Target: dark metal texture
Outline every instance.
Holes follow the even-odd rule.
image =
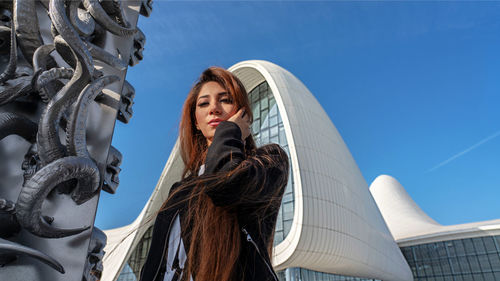
[[[139,14],[149,17],[152,7],[152,0],[0,0],[0,280],[20,280],[27,281],[98,280],[102,272],[103,249],[106,242],[105,234],[93,226],[100,190],[115,194],[118,187],[122,154],[115,148],[110,146],[116,119],[127,124],[134,113],[132,109],[135,90],[125,79],[128,65],[132,66],[142,60],[145,36],[136,26]]]

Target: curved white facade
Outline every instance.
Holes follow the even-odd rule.
[[[434,242],[458,239],[496,235],[500,235],[500,219],[487,221],[445,226],[438,223],[428,216],[412,199],[401,184],[393,177],[386,175],[381,175],[376,178],[370,186],[370,190],[395,240],[401,247]]]
[[[294,221],[290,232],[284,240],[274,248],[274,265],[277,270],[289,267],[301,267],[319,271],[351,276],[374,278],[385,280],[413,280],[411,272],[405,260],[393,239],[370,193],[363,177],[343,140],[326,113],[318,102],[305,86],[293,75],[285,69],[266,61],[244,61],[229,68],[243,83],[248,91],[265,80],[269,84],[277,103],[284,125],[289,146],[294,179],[294,192],[295,200]]]
[[[248,92],[265,80],[272,91],[282,119],[289,148],[294,179],[294,208],[293,223],[290,231],[283,241],[274,247],[273,262],[277,270],[293,267],[299,267],[334,274],[378,279],[388,281],[398,281],[413,280],[412,274],[405,260],[387,227],[369,191],[368,186],[343,140],[326,113],[318,102],[304,85],[288,71],[274,64],[264,61],[244,61],[229,68],[243,83]],[[149,216],[153,215],[166,197],[172,183],[179,179],[182,165],[176,144],[169,159],[154,193],[138,219],[134,222],[135,226],[152,224],[143,220]],[[124,263],[143,234],[135,233],[121,250],[114,250],[122,254],[111,258],[105,255],[103,280],[115,280],[123,266],[111,266],[112,260],[119,259]],[[105,232],[111,235],[119,236],[118,232]],[[112,248],[111,244],[106,247],[105,252]]]

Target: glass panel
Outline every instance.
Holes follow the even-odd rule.
[[[254,119],[255,121],[255,118],[260,117],[260,105],[261,104],[257,103],[252,106],[252,111]]]
[[[261,92],[265,92],[267,90],[268,86],[268,84],[266,83],[261,83],[259,86],[259,91]]]
[[[475,281],[472,276],[471,274],[466,274],[462,276],[462,280],[465,281]]]
[[[472,256],[468,256],[467,259],[468,259],[471,271],[472,272],[480,272],[479,262],[478,261],[478,257],[474,255],[470,255]]]
[[[417,270],[415,265],[411,267],[412,273],[415,278],[417,275]]]
[[[430,263],[430,264],[432,267],[432,269],[434,273],[434,275],[439,276],[443,275],[442,274],[442,270],[441,268],[440,261],[438,260],[432,260]]]
[[[453,241],[446,241],[445,243],[448,253],[449,257],[451,257],[456,256],[455,249],[455,247]]]
[[[438,253],[438,244],[440,243],[431,243],[433,244],[428,244],[428,253],[430,258],[435,259],[439,258]]]
[[[267,129],[269,126],[269,119],[261,114],[261,125],[260,123],[261,127],[260,126],[261,130],[263,129]]]
[[[425,270],[426,276],[431,276],[435,275],[433,273],[433,269],[432,262],[427,260],[426,262],[425,260],[423,265]]]
[[[483,273],[484,280],[487,281],[495,281],[495,279],[493,273]]]
[[[410,247],[405,247],[401,249],[403,254],[405,258],[408,262],[413,261],[413,254]]]
[[[477,273],[472,275],[474,276],[473,277],[474,281],[484,281],[484,279],[482,275],[483,274],[478,273],[480,274]]]
[[[440,262],[442,270],[443,275],[453,274],[452,273],[451,268],[448,259],[440,259]]]
[[[288,220],[290,221],[284,221],[283,224],[284,229],[284,233],[288,234],[291,228],[292,222],[292,220]]]
[[[284,218],[287,219],[293,217],[293,204],[292,202],[288,202],[284,204],[283,207]]]
[[[262,130],[260,136],[262,143],[263,144],[268,143],[269,137],[269,131],[267,130]]]
[[[417,263],[418,262],[420,261],[423,260],[422,253],[422,251],[420,247],[419,246],[415,246],[413,247]]]
[[[254,132],[259,130],[260,126],[260,119],[257,119],[256,121],[255,119],[252,125],[252,131]],[[256,135],[255,133],[254,136]]]
[[[462,242],[464,243],[465,253],[468,254],[475,254],[475,250],[472,241],[472,239],[463,239]]]
[[[445,242],[438,242],[440,243],[436,243],[437,250],[437,254],[439,258],[446,257],[447,255],[446,249],[446,245]]]
[[[283,127],[280,127],[279,131],[279,135],[280,143],[284,142],[282,141],[287,139],[286,138],[285,132]]]
[[[422,244],[424,245],[419,245],[419,249],[421,252],[422,259],[427,260],[429,260],[431,258],[429,254],[429,248],[427,244]]]
[[[500,251],[500,236],[494,236],[494,239],[496,246],[497,251]]]
[[[483,241],[485,245],[486,251],[487,252],[489,253],[496,252],[496,249],[495,244],[493,240],[493,237],[483,237]]]
[[[453,242],[455,249],[456,254],[457,256],[461,256],[465,255],[465,250],[462,243],[462,240],[454,240]]]
[[[479,255],[477,256],[481,270],[481,272],[484,272],[491,271],[491,267],[489,262],[488,257],[487,255]]]
[[[274,239],[274,243],[276,243],[274,244],[279,243],[284,240],[283,237],[283,231],[276,231],[275,234]]]
[[[260,105],[262,110],[263,108],[263,110],[268,108],[268,99],[266,98],[264,98],[260,100]]]
[[[274,126],[270,128],[270,135],[273,136],[278,136],[278,126]]]
[[[288,193],[286,194],[285,194],[282,200],[283,200],[282,202],[284,203],[293,201],[294,197],[293,199],[293,194],[289,193]]]
[[[481,254],[486,253],[486,249],[485,248],[482,240],[480,236],[479,238],[473,238],[472,240],[475,250],[477,254]]]
[[[273,117],[278,115],[278,107],[275,103],[275,101],[273,97],[270,101],[271,105],[269,113],[269,116]]]
[[[270,126],[274,126],[278,124],[278,117],[276,116],[272,116],[270,117],[269,118]]]
[[[276,231],[279,231],[283,229],[282,224],[282,209],[280,209],[278,213],[278,215],[276,227]]]
[[[460,267],[462,271],[462,273],[470,273],[470,267],[468,261],[466,257],[458,257],[458,260]]]
[[[276,273],[278,277],[278,280],[281,281],[286,281],[286,279],[285,270],[279,270],[281,271],[277,271]]]
[[[417,277],[426,276],[424,265],[423,265],[419,263],[417,263]]]
[[[500,259],[499,254],[495,253],[496,254],[488,254],[489,261],[492,269],[494,271],[500,271]]]
[[[449,259],[450,263],[451,263],[452,271],[454,274],[461,273],[461,269],[459,265],[458,261],[456,257],[454,257]]]

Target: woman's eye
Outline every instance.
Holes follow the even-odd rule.
[[[199,103],[198,106],[202,107],[208,105],[208,102],[201,102],[203,103]]]
[[[221,99],[221,102],[228,103],[232,103],[232,100],[230,99]]]

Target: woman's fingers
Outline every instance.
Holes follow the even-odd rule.
[[[244,108],[240,109],[233,115],[227,120],[230,121],[238,123],[235,121],[240,118],[241,118],[241,116],[243,112],[244,109],[242,109]]]
[[[247,115],[244,108],[241,108],[232,116],[227,120],[235,123],[239,126],[242,133],[242,138],[245,139],[250,135],[250,121],[248,113]]]

